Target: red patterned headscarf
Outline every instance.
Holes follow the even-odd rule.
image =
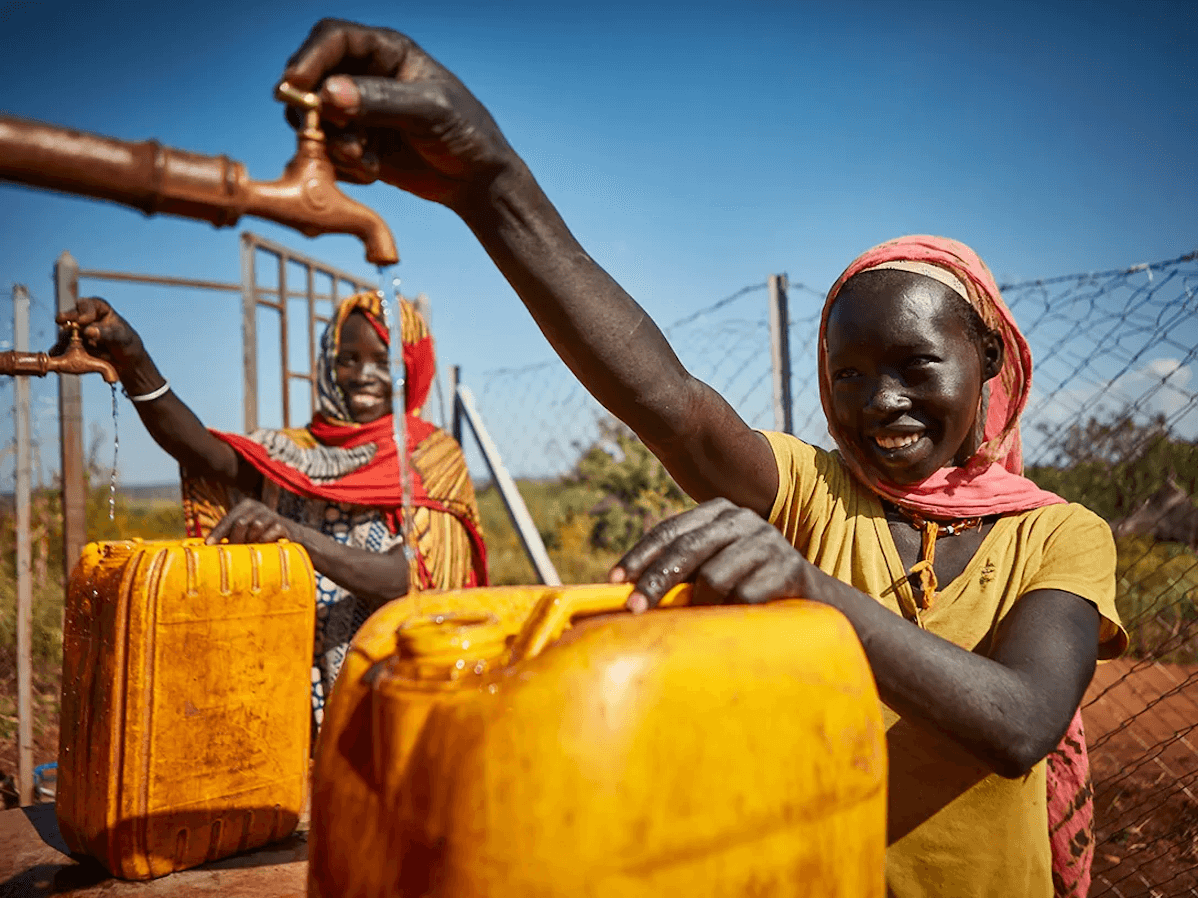
[[[342,330],[347,319],[354,311],[363,314],[385,344],[390,348],[391,338],[379,293],[375,291],[364,291],[348,298],[340,303],[322,337],[316,375],[319,413],[329,422],[347,425],[355,425],[343,395],[334,378],[335,360],[340,348]],[[435,356],[432,338],[424,319],[410,302],[399,299],[400,330],[406,383],[405,411],[410,414],[419,415],[428,397],[435,373]]]

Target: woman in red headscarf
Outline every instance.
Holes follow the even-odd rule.
[[[427,325],[411,304],[400,301],[400,325],[406,381],[404,470],[395,442],[389,338],[378,293],[364,292],[343,300],[323,335],[316,373],[317,412],[306,428],[260,430],[247,436],[208,430],[171,391],[131,327],[101,299],[83,299],[67,318],[78,321],[89,350],[112,360],[146,427],[158,443],[181,463],[186,533],[209,540],[248,543],[288,538],[305,546],[317,572],[317,617],[312,694],[314,725],[320,726],[324,705],[354,633],[377,606],[411,591],[485,585],[486,565],[473,489],[459,445],[448,434],[418,417],[434,377],[434,353]],[[410,511],[406,520],[410,551],[405,551],[403,477],[410,482]]]
[[[894,896],[1046,896],[1084,889],[1085,855],[1053,865],[1045,762],[1073,721],[1098,657],[1114,656],[1127,641],[1114,608],[1115,547],[1107,524],[1090,512],[1039,489],[1021,475],[1017,421],[1030,389],[1030,356],[984,264],[964,245],[939,238],[907,238],[877,247],[853,262],[828,295],[820,338],[820,390],[838,451],[828,452],[790,436],[755,432],[716,392],[687,373],[647,314],[583,249],[486,110],[462,83],[407,36],[391,30],[325,19],[291,58],[283,77],[298,88],[318,91],[340,137],[329,148],[343,176],[361,183],[380,179],[447,206],[461,217],[506,277],[561,357],[598,400],[634,430],[700,506],[659,525],[612,570],[612,580],[635,583],[628,605],[641,612],[678,582],[694,579],[698,598],[746,603],[798,596],[832,605],[847,617],[861,640],[886,707],[890,753],[888,887]],[[728,177],[744,177],[744,167],[731,160]]]

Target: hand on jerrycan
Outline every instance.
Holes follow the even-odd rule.
[[[755,513],[719,497],[659,523],[619,560],[609,575],[610,582],[635,584],[626,605],[635,614],[657,606],[668,591],[685,582],[695,582],[689,604],[761,603],[778,599],[819,596],[814,580],[827,577],[801,555],[779,531]]]

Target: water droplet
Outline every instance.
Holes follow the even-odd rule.
[[[119,449],[118,418],[118,408],[117,391],[115,383],[110,385],[111,390],[113,431],[114,442],[113,461],[110,482],[109,511],[109,521],[115,520],[115,495],[117,475],[117,464]]]
[[[465,663],[464,659],[458,659],[455,663],[455,667],[457,670],[461,670],[465,668]]]
[[[487,686],[488,693],[492,695],[498,692],[498,688],[497,684],[492,683]]]
[[[486,668],[486,663],[480,659],[475,665],[473,669],[474,674],[480,675],[484,672]]]

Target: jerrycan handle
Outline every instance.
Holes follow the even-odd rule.
[[[536,657],[545,647],[558,639],[578,616],[622,611],[633,588],[632,584],[573,586],[551,590],[538,602],[512,647],[509,664]],[[658,608],[686,606],[690,603],[691,584],[681,584],[668,591],[658,604]]]

